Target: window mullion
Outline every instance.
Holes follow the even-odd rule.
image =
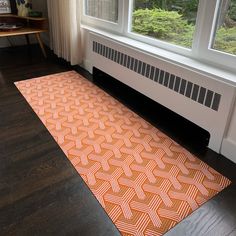
[[[123,8],[124,14],[124,26],[123,30],[124,28],[123,34],[127,36],[127,33],[130,32],[131,28],[132,20],[133,2],[133,0],[124,0],[124,10]]]
[[[213,25],[214,23],[215,11],[217,4],[218,1],[214,0],[200,0],[199,2],[198,15],[197,14],[196,28],[194,36],[192,49],[193,57],[198,58],[204,58],[207,51],[211,42]]]

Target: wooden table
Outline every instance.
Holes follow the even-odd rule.
[[[0,15],[0,23],[13,23],[11,24],[22,23],[24,26],[22,28],[14,30],[8,31],[0,31],[0,37],[9,37],[14,36],[25,35],[28,45],[30,44],[29,37],[29,35],[33,34],[35,35],[44,56],[47,57],[45,49],[43,43],[41,39],[40,33],[45,32],[46,32],[48,28],[47,25],[47,19],[45,18],[24,17],[22,17],[16,15],[9,14],[5,15]]]

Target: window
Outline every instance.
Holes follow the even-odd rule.
[[[195,29],[198,5],[198,0],[189,1],[189,0],[168,1],[164,0],[153,0],[148,1],[134,0],[133,5],[132,20],[132,24],[131,31],[135,33],[161,40],[174,44],[185,47],[190,48],[192,47],[193,36]]]
[[[83,4],[82,23],[87,24],[91,26],[96,26],[96,28],[100,28],[115,32],[120,32],[122,31],[123,13],[123,0],[80,0],[84,3]]]
[[[215,28],[214,37],[212,48],[217,50],[220,51],[231,54],[236,55],[236,0],[222,0],[220,6],[218,9],[217,20]]]
[[[90,16],[107,21],[109,21],[117,23],[118,21],[118,0],[89,0],[85,1],[85,14],[89,16]]]
[[[129,42],[129,38],[163,49],[169,51],[206,63],[212,64],[213,66],[235,72],[236,68],[236,0],[83,0],[84,4],[83,23],[98,28],[113,32],[118,32],[120,36],[124,36],[124,41]]]

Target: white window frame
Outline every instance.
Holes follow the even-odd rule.
[[[130,0],[125,4],[127,4],[126,9],[128,9],[128,18],[126,18],[128,24],[125,24],[124,35],[135,40],[141,41],[148,44],[173,52],[186,56],[191,56],[191,49],[187,48],[167,42],[139,34],[131,31],[132,27],[131,25],[132,23],[133,3],[134,0]]]
[[[132,17],[133,9],[133,0],[118,0],[118,23],[109,22],[104,20],[89,16],[85,14],[85,0],[80,0],[83,2],[82,23],[89,26],[96,28],[101,29],[105,31],[117,33],[122,36],[136,40],[155,47],[168,51],[181,55],[188,57],[186,58],[194,59],[201,62],[206,63],[214,67],[236,73],[236,55],[229,54],[212,48],[212,41],[214,36],[215,30],[215,24],[217,24],[217,19],[218,9],[222,0],[199,0],[195,31],[193,38],[192,48],[190,49],[170,43],[142,35],[137,33],[131,32]]]
[[[193,51],[193,57],[198,60],[205,61],[211,64],[215,64],[215,66],[235,72],[236,70],[236,55],[231,54],[221,51],[212,48],[216,27],[217,22],[217,18],[219,11],[219,7],[222,0],[211,0],[203,1],[205,0],[200,0],[199,15],[199,19],[197,23],[197,31],[194,39],[192,51]]]
[[[86,16],[85,8],[86,4],[85,1],[87,0],[80,0],[82,1],[81,14],[81,20],[82,24],[85,24],[94,27],[107,30],[112,32],[116,32],[120,33],[123,32],[123,23],[124,1],[122,0],[118,0],[118,20],[117,22],[113,22],[87,15]]]
[[[236,55],[229,54],[212,48],[212,43],[214,38],[215,28],[217,21],[217,17],[221,0],[199,0],[199,4],[198,9],[196,23],[195,32],[193,36],[192,48],[190,49],[167,42],[132,32],[131,31],[133,4],[133,0],[128,1],[130,6],[126,6],[129,11],[127,20],[128,24],[125,29],[125,36],[169,51],[179,54],[204,62],[208,63],[216,67],[234,72],[236,71]]]

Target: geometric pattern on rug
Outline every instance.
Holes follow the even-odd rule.
[[[73,71],[17,82],[15,84],[44,124],[98,200],[109,216],[123,235],[162,235],[204,203],[229,185],[230,181],[176,143],[170,138],[109,95],[74,71]]]

